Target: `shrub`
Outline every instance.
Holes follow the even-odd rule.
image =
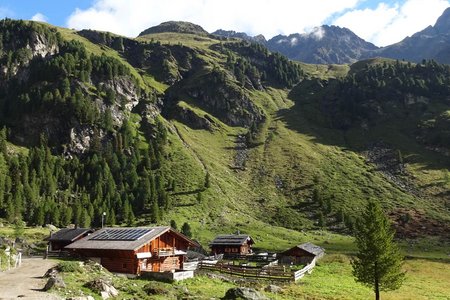
[[[78,272],[80,273],[83,272],[83,268],[81,266],[79,262],[71,261],[66,261],[58,264],[57,269],[61,272],[69,273]]]

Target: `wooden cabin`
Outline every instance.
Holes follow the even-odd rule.
[[[253,239],[249,235],[239,234],[235,234],[231,235],[220,235],[215,238],[210,244],[211,251],[211,255],[222,254],[247,255],[252,253],[252,246],[254,243]]]
[[[280,254],[280,262],[287,264],[301,264],[306,265],[310,263],[315,259],[321,258],[325,253],[324,249],[318,246],[308,242],[308,243],[301,244],[294,247],[281,253]]]
[[[111,272],[133,274],[141,274],[141,272],[171,272],[182,269],[185,255],[190,246],[198,246],[197,244],[182,234],[174,230],[170,227],[163,227],[129,228],[104,228],[64,248],[69,250],[74,254],[89,258],[99,263]]]
[[[48,242],[49,246],[49,251],[61,251],[65,247],[70,244],[85,237],[93,232],[93,229],[83,228],[63,228],[56,232],[51,234],[50,237],[46,238]]]

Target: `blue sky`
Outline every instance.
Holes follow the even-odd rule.
[[[183,20],[197,23],[210,32],[220,28],[246,32],[250,34],[263,34],[268,38],[278,34],[301,33],[308,32],[323,24],[336,25],[349,28],[361,37],[380,46],[400,41],[405,37],[434,24],[436,20],[450,4],[450,0],[400,0],[396,1],[354,0],[231,0],[224,1],[210,0],[43,0],[0,0],[0,18],[29,19],[45,21],[55,25],[79,29],[87,28],[105,30],[132,37],[147,28],[169,20]]]

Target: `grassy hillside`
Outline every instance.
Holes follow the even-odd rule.
[[[340,82],[367,72],[372,76],[376,66],[401,68],[395,61],[376,59],[348,66],[293,64],[269,53],[260,46],[234,40],[219,41],[211,37],[171,32],[156,33],[145,35],[134,41],[108,33],[88,31],[78,32],[63,28],[53,28],[64,41],[76,41],[82,44],[89,54],[114,58],[126,67],[142,89],[154,93],[161,102],[168,141],[162,154],[165,160],[160,169],[173,207],[163,214],[161,223],[174,219],[179,224],[189,221],[202,242],[206,242],[214,234],[221,231],[247,230],[252,231],[262,223],[296,230],[326,227],[345,232],[351,228],[360,208],[368,198],[378,198],[396,223],[403,214],[410,214],[412,221],[426,219],[429,224],[444,223],[449,220],[448,204],[445,200],[448,190],[448,183],[444,182],[449,159],[417,142],[408,132],[413,123],[398,118],[370,125],[370,130],[356,125],[343,129],[334,127],[327,111],[318,105]],[[403,173],[393,175],[371,159],[371,145],[383,142],[402,159]],[[139,112],[130,115],[140,149],[147,149],[151,129],[141,126],[145,117]],[[292,90],[285,74],[293,73],[302,82]],[[204,189],[205,174],[210,175],[211,187]],[[142,223],[150,221],[145,213],[138,221]]]

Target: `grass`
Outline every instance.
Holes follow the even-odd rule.
[[[80,271],[78,264],[73,272],[64,272],[63,276],[68,288],[58,292],[65,296],[72,296],[81,292],[86,295],[92,295],[97,299],[101,299],[83,285],[96,278],[104,278],[112,280],[113,284],[119,291],[118,299],[175,299],[194,296],[199,299],[222,298],[229,288],[245,285],[256,289],[272,299],[279,300],[302,299],[369,299],[374,297],[371,289],[356,282],[353,277],[349,256],[341,253],[329,254],[320,260],[311,274],[307,275],[295,283],[275,283],[282,286],[284,292],[277,294],[262,291],[270,282],[260,281],[237,284],[208,276],[203,273],[191,279],[171,284],[142,279],[129,279],[115,276],[97,267],[89,266]],[[440,260],[432,260],[415,258],[404,261],[404,269],[407,273],[404,284],[399,290],[381,293],[382,299],[447,299],[450,294],[450,287],[447,283],[450,277],[450,269],[447,262]],[[150,295],[145,292],[149,286],[158,293]],[[76,262],[64,262],[59,264],[71,265]],[[68,290],[77,292],[66,293]]]
[[[193,48],[203,49],[204,50],[208,50],[210,46],[219,42],[220,41],[204,36],[200,36],[191,34],[179,33],[173,33],[167,32],[169,33],[164,33],[150,34],[142,36],[137,38],[138,41],[149,41],[153,40],[161,42],[163,44],[171,44],[175,45],[180,44]]]
[[[42,242],[45,237],[49,236],[50,232],[50,230],[46,228],[38,227],[27,227],[24,229],[23,238],[30,244],[35,243]],[[10,226],[6,226],[4,227],[0,227],[0,237],[5,237],[10,239],[14,239],[14,228]]]
[[[314,270],[312,274],[301,279],[299,283],[294,285],[290,285],[286,290],[285,295],[279,296],[275,296],[274,299],[291,299],[294,297],[300,297],[300,299],[369,299],[375,297],[371,289],[360,284],[356,283],[351,273],[351,267],[347,256],[339,255],[331,255],[323,259]],[[447,299],[450,294],[450,287],[447,283],[450,276],[450,270],[447,263],[443,262],[435,262],[419,259],[405,261],[404,270],[408,272],[406,279],[403,285],[399,290],[381,293],[381,299]]]

